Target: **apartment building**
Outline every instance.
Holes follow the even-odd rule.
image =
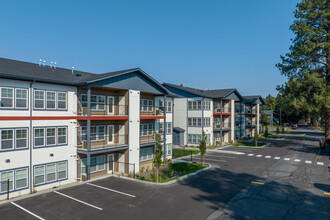
[[[101,74],[96,74],[59,68],[54,65],[49,66],[42,63],[36,64],[0,58],[0,200],[5,198],[8,186],[12,197],[62,185],[81,180],[86,180],[99,176],[113,173],[126,174],[137,172],[143,167],[152,166],[155,143],[155,132],[159,133],[164,147],[164,159],[172,157],[172,118],[173,104],[172,95],[166,88],[140,69],[132,69]]]
[[[235,103],[239,101],[243,103],[244,99],[236,89],[203,90],[166,83],[162,85],[167,88],[174,96],[174,135],[175,144],[184,145],[198,145],[202,137],[202,132],[206,133],[207,143],[210,144],[220,144],[234,140],[235,136]],[[180,135],[184,138],[178,138]],[[185,133],[182,135],[177,133]]]
[[[261,106],[265,104],[264,100],[261,96],[255,95],[257,96],[244,96],[244,110],[241,111],[245,111],[244,116],[245,114],[245,136],[249,137],[253,137],[254,135],[254,129],[257,128],[257,130],[258,134],[261,130],[260,121],[261,123]]]

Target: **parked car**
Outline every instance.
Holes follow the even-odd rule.
[[[293,124],[292,127],[292,129],[297,129],[298,127],[298,125],[297,124]]]

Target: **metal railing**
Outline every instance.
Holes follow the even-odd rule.
[[[161,107],[147,106],[140,106],[140,113],[141,115],[154,116],[164,116],[165,111],[165,107]]]
[[[12,181],[9,179],[8,179],[4,181],[0,181],[1,190],[1,194],[2,193],[6,192],[7,198],[8,201],[9,199],[10,190],[11,192],[13,189],[13,181]]]
[[[222,128],[224,129],[231,128],[231,123],[222,123]],[[214,123],[214,129],[221,129],[221,123]]]
[[[105,135],[103,136],[105,137],[100,140],[91,140],[91,150],[97,150],[101,149],[114,148],[124,146],[128,144],[128,135],[122,135],[114,134],[113,136]],[[78,145],[77,146],[78,149],[83,149],[87,150],[87,140],[80,140]]]
[[[223,107],[222,109],[222,113],[231,113],[231,108],[229,107]],[[219,107],[215,107],[214,109],[214,113],[221,113],[221,108]]]
[[[94,116],[127,116],[128,114],[128,105],[104,105],[104,108],[102,109],[93,109],[91,105],[91,115]],[[87,116],[87,108],[88,107],[84,106],[80,108],[77,114],[80,116]]]
[[[156,142],[155,135],[151,135],[145,136],[141,135],[141,132],[140,134],[140,144],[151,143],[152,143]],[[163,134],[159,134],[161,138],[161,142],[162,141],[164,140],[164,136]]]

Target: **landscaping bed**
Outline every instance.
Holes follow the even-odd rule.
[[[173,149],[172,156],[173,159],[185,156],[190,156],[192,154],[194,155],[199,154],[200,151],[198,150],[185,150],[177,149]]]
[[[200,163],[192,163],[181,162],[177,163],[169,164],[162,168],[161,173],[161,179],[160,177],[159,183],[165,183],[178,178],[197,171],[207,167],[210,166],[206,164],[205,163],[203,167]],[[155,171],[150,171],[148,172],[138,173],[136,179],[151,182],[156,182],[156,180]]]

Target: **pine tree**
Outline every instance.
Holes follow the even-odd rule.
[[[295,37],[292,41],[293,45],[289,47],[291,51],[284,56],[281,56],[282,62],[276,65],[281,70],[282,74],[294,80],[306,78],[306,74],[315,74],[321,79],[325,89],[325,93],[321,99],[323,105],[319,107],[323,111],[325,122],[325,137],[330,138],[330,44],[329,40],[330,24],[329,0],[303,0],[297,5],[297,9],[294,14],[296,19],[290,29],[294,32]],[[297,104],[299,104],[299,96]],[[305,103],[305,105],[309,105],[309,103]],[[294,97],[291,98],[295,101]]]

